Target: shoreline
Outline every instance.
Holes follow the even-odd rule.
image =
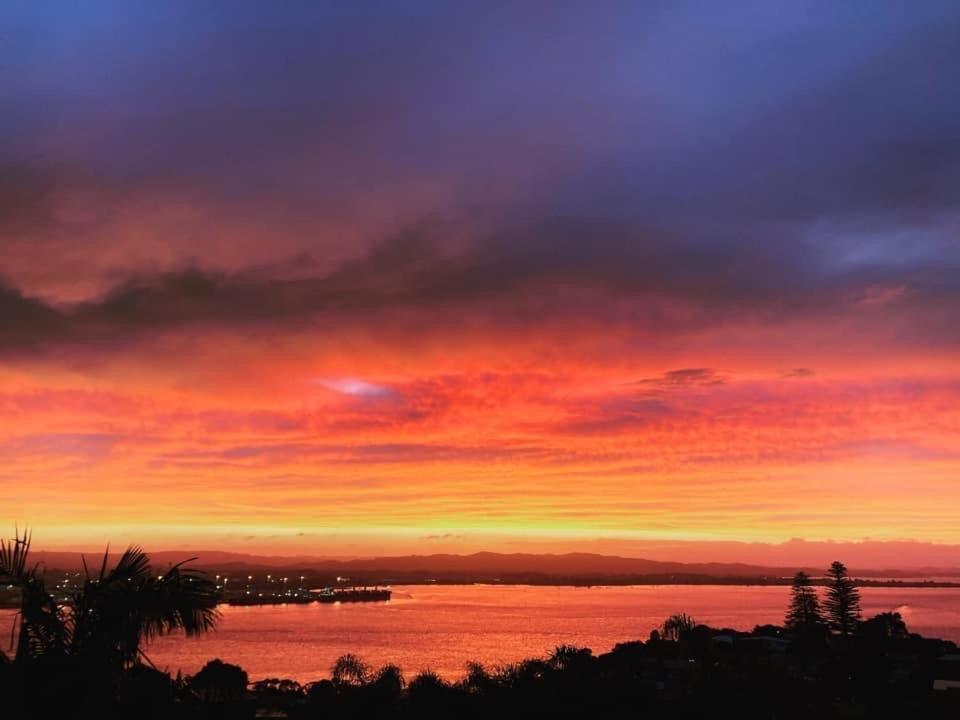
[[[559,578],[538,582],[534,579],[493,581],[487,580],[466,581],[458,580],[405,580],[380,584],[385,587],[545,587],[599,589],[607,588],[652,587],[790,587],[790,578],[661,578],[627,579],[607,578],[593,582]],[[960,582],[907,580],[853,580],[858,588],[935,590],[960,588]],[[262,606],[305,603],[336,604],[340,602],[355,602],[350,600],[324,601],[312,598],[282,600],[278,597],[264,598],[262,602],[252,601],[234,602],[224,599],[217,605],[232,606]],[[18,596],[4,593],[0,598],[0,610],[17,610],[21,604]],[[823,587],[827,582],[821,578],[812,578],[812,586]],[[388,597],[360,602],[376,604],[389,602]]]

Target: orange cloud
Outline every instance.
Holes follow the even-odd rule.
[[[401,362],[386,360],[390,373],[376,374],[379,356],[322,360],[232,367],[213,347],[195,376],[223,375],[209,389],[184,377],[129,371],[113,378],[102,369],[7,375],[0,398],[3,415],[0,451],[7,495],[20,518],[37,526],[55,543],[87,542],[92,536],[142,533],[146,542],[183,543],[206,538],[227,548],[230,533],[267,537],[281,529],[283,547],[308,548],[312,537],[339,532],[344,547],[375,535],[387,552],[395,540],[407,547],[424,534],[485,533],[500,548],[521,537],[567,537],[569,549],[590,538],[716,538],[781,541],[797,535],[811,539],[884,537],[960,542],[950,509],[960,498],[954,480],[960,464],[960,382],[948,376],[851,378],[846,373],[798,373],[672,368],[563,361],[537,370],[455,371],[453,360],[420,348]],[[269,379],[263,385],[246,383],[246,373]],[[279,541],[263,540],[262,550],[274,549]]]

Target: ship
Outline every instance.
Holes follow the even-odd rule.
[[[250,590],[224,595],[221,601],[227,604],[247,606],[264,605],[325,603],[384,602],[391,600],[392,592],[389,588],[373,587],[362,587],[338,588],[327,587],[316,590],[308,590],[304,589],[276,592]]]
[[[392,593],[391,589],[378,587],[370,588],[334,588],[328,587],[315,591],[311,591],[317,601],[323,603],[352,602],[382,602],[391,600]]]

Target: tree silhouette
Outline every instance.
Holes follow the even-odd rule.
[[[373,676],[368,684],[386,698],[394,698],[399,696],[405,685],[405,681],[402,670],[399,666],[392,664],[388,664],[381,667]]]
[[[248,675],[240,666],[224,662],[217,658],[206,663],[202,669],[189,680],[189,685],[200,697],[209,702],[235,702],[243,699],[249,682]]]
[[[158,575],[151,571],[148,555],[133,545],[122,554],[113,568],[108,570],[109,553],[105,553],[98,573],[87,571],[85,579],[75,590],[65,590],[66,597],[55,599],[47,588],[38,565],[29,565],[31,534],[25,531],[9,542],[0,540],[0,581],[18,587],[22,595],[16,621],[19,631],[13,662],[75,660],[87,668],[100,667],[116,670],[132,667],[142,659],[142,643],[156,636],[182,631],[188,636],[200,634],[213,628],[218,620],[215,586],[200,573],[182,567],[183,562]]]
[[[828,571],[827,592],[824,607],[828,623],[831,629],[845,636],[852,634],[860,621],[861,613],[859,592],[854,583],[847,574],[847,569],[840,561],[834,561]]]
[[[554,670],[564,671],[584,666],[592,660],[592,651],[588,648],[579,647],[571,645],[561,645],[556,647],[549,657],[547,662],[550,668]]]
[[[444,681],[437,673],[431,670],[421,670],[408,684],[407,695],[413,710],[414,715],[421,714],[428,716],[442,717],[447,715],[448,706],[456,690]]]
[[[820,605],[816,591],[813,587],[809,576],[801,571],[794,576],[791,591],[791,598],[785,621],[786,628],[796,629],[802,626],[823,622]]]
[[[903,639],[909,637],[909,631],[900,613],[896,612],[883,612],[860,623],[857,629],[858,635],[870,639],[883,641],[893,639]]]
[[[363,686],[369,679],[370,671],[370,667],[359,658],[352,654],[346,654],[339,657],[331,669],[331,680],[333,684],[339,687],[352,686]]]
[[[459,684],[467,694],[479,695],[489,693],[491,689],[495,684],[495,680],[487,670],[484,665],[478,662],[468,662],[466,665],[466,674]]]
[[[679,640],[685,634],[691,630],[696,626],[695,620],[690,616],[685,613],[677,613],[672,615],[663,623],[662,630],[662,637],[666,640]]]

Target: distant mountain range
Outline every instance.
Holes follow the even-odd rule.
[[[825,567],[771,566],[719,562],[697,563],[662,561],[588,553],[549,554],[480,552],[466,555],[446,554],[387,556],[363,558],[338,558],[318,556],[268,556],[212,550],[208,551],[160,551],[150,553],[155,567],[161,568],[189,558],[198,558],[193,565],[215,573],[238,573],[244,571],[275,569],[327,575],[372,575],[405,579],[434,577],[448,581],[460,579],[468,581],[515,580],[520,577],[559,578],[565,579],[640,576],[697,576],[719,578],[763,578],[789,576],[801,569],[815,576],[822,574]],[[901,578],[936,577],[960,577],[960,569],[930,568],[893,569],[850,567],[851,574],[864,577]],[[80,552],[36,551],[32,558],[50,569],[75,570],[84,567]],[[103,555],[86,554],[86,561],[91,570],[100,566]]]

